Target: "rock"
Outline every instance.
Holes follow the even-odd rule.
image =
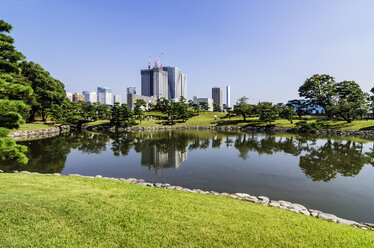
[[[300,205],[298,204],[292,204],[289,206],[287,207],[291,210],[292,209],[294,209],[298,211],[306,210],[306,208],[301,207],[299,207],[303,205],[298,206]]]
[[[152,187],[155,185],[152,183],[144,182],[146,183],[142,183],[146,186],[148,187]]]
[[[1,169],[0,172],[0,173],[4,173]]]
[[[54,173],[51,175],[57,176],[61,176],[61,174],[59,173]]]
[[[202,194],[209,195],[210,194],[209,191],[201,191],[200,193]]]
[[[192,190],[187,188],[183,188],[181,191],[192,193]]]
[[[233,199],[237,199],[239,197],[236,195],[230,195],[232,194],[228,195],[228,197]]]
[[[319,215],[317,214],[323,213],[321,211],[312,209],[309,209],[310,213],[311,216],[316,217]]]
[[[248,194],[242,193],[236,193],[237,196],[240,197],[244,198],[251,195]]]
[[[283,210],[289,209],[285,206],[280,206],[279,208]]]
[[[300,211],[295,209],[289,209],[289,211],[297,213],[300,213]]]
[[[165,183],[167,184],[162,184],[162,187],[167,188],[165,187],[170,187],[172,185]]]
[[[102,175],[96,175],[95,178],[102,178]]]
[[[68,174],[68,176],[72,176],[81,177],[81,175],[79,174]]]
[[[180,186],[176,186],[175,189],[176,190],[180,191],[184,188]]]
[[[334,222],[337,222],[337,219],[337,218],[339,218],[334,215],[326,213],[319,213],[318,216],[318,218]]]
[[[269,204],[269,206],[279,208],[280,207],[280,203],[276,201],[271,201]]]
[[[31,174],[31,172],[27,171],[22,171],[18,173],[25,174]]]
[[[155,183],[155,185],[154,183],[155,187],[160,188],[162,187],[162,184],[160,183]]]
[[[14,170],[10,172],[14,173],[18,173],[18,171],[16,170]]]
[[[301,204],[293,203],[292,206],[297,207],[303,210],[307,210],[306,207],[305,207],[302,205]]]
[[[254,203],[258,203],[259,201],[257,197],[253,196],[248,196],[243,199],[246,201],[248,201]]]
[[[308,216],[310,215],[310,212],[306,209],[304,209],[299,212],[301,213]]]
[[[135,181],[139,183],[143,183],[144,181],[144,179],[135,179]]]
[[[224,192],[219,195],[221,196],[228,196],[229,194],[225,192]]]
[[[219,193],[214,191],[210,191],[210,194],[215,195],[219,195]]]
[[[279,202],[281,206],[287,207],[291,205],[293,203],[286,201],[280,200],[277,202]]]
[[[200,193],[200,190],[196,189],[194,189],[193,188],[192,193]]]
[[[267,205],[269,202],[270,201],[268,197],[263,196],[259,196],[258,198],[260,203],[264,205]]]
[[[341,218],[337,218],[337,223],[343,224],[346,225],[353,225],[358,224],[357,222]]]

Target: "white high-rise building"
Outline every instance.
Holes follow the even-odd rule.
[[[111,105],[113,105],[112,101],[113,99],[112,95],[112,91],[111,89],[102,87],[98,87],[97,90],[97,101],[102,104]]]
[[[200,102],[204,102],[208,103],[208,107],[209,107],[208,111],[213,111],[213,99],[211,98],[200,98],[196,96],[193,97],[193,102],[199,104]]]
[[[113,104],[117,102],[121,104],[121,95],[114,95],[113,98]]]
[[[73,93],[71,92],[66,92],[66,96],[71,102],[73,99]]]
[[[84,96],[84,101],[86,102],[93,103],[97,102],[97,93],[93,91],[83,91],[82,93]]]
[[[230,100],[231,102],[230,96],[231,98],[230,93],[230,86],[226,86],[226,105],[227,107],[231,107],[231,105]]]

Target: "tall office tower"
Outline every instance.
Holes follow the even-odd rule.
[[[152,69],[141,70],[141,94],[144,96],[152,96],[157,98],[158,99],[164,97],[164,98],[168,98],[168,72],[164,71],[161,67],[155,67]]]
[[[230,86],[226,86],[226,103],[227,107],[231,107],[230,100],[231,102],[230,96],[231,98],[230,93]]]
[[[121,95],[114,95],[113,98],[113,104],[117,102],[121,104]]]
[[[184,96],[186,100],[187,98],[187,75],[183,73],[181,75],[181,96]]]
[[[174,101],[179,101],[180,97],[183,96],[187,99],[187,78],[186,74],[183,74],[180,69],[176,67],[166,66],[162,68],[164,69],[163,70],[168,72],[168,99]]]
[[[127,90],[127,94],[136,94],[136,87],[128,87]]]
[[[100,104],[112,105],[112,90],[108,88],[101,87],[97,87],[97,102],[102,103]]]
[[[73,102],[84,101],[84,96],[83,95],[78,93],[74,93],[72,97],[73,101]]]
[[[212,90],[212,96],[213,102],[217,104],[222,108],[223,102],[223,93],[221,88],[217,87],[213,87]]]
[[[73,99],[72,96],[73,98],[73,93],[71,92],[66,92],[66,96],[71,102]]]
[[[92,103],[97,102],[97,96],[96,92],[90,91],[83,91],[82,93],[84,96],[84,101],[87,102]]]

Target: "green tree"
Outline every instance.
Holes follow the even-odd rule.
[[[213,111],[216,112],[222,112],[221,106],[219,104],[215,103],[213,103]]]
[[[287,105],[289,107],[291,107],[295,109],[296,113],[297,114],[299,119],[303,118],[301,117],[311,112],[309,110],[311,107],[306,100],[299,100],[295,99],[290,101],[289,102]]]
[[[135,103],[134,112],[134,113],[140,121],[140,124],[142,120],[144,115],[144,108],[145,110],[147,105],[146,102],[142,99],[137,99]]]
[[[279,114],[280,118],[287,119],[291,124],[293,123],[293,119],[296,114],[296,110],[295,112],[294,108],[290,107],[284,107],[281,109]]]
[[[250,116],[253,114],[254,110],[254,106],[250,104],[248,104],[248,98],[244,96],[240,98],[239,98],[236,104],[235,106],[234,104],[234,108],[233,112],[238,116],[242,116],[245,123],[247,115],[248,116]]]
[[[31,86],[34,92],[35,97],[36,101],[32,108],[30,115],[30,120],[33,121],[36,113],[38,113],[42,116],[42,120],[46,121],[49,113],[49,109],[55,104],[62,104],[62,103],[66,97],[66,93],[64,89],[64,85],[59,81],[55,79],[46,71],[39,65],[33,62],[28,62],[24,61],[20,63],[21,75],[27,78],[31,82]]]
[[[208,102],[199,102],[200,108],[201,109],[205,111],[209,111],[210,108]]]
[[[260,102],[256,107],[256,108],[259,113],[259,120],[264,122],[267,123],[271,124],[271,122],[275,121],[277,117],[277,113],[274,106],[269,102]]]
[[[11,29],[12,31],[12,26],[4,21],[0,19],[0,73],[18,73],[19,69],[18,62],[26,58],[20,53],[22,52],[17,51],[14,45],[14,39],[8,35],[4,34],[6,33],[10,33]]]
[[[316,74],[311,77],[307,79],[304,83],[299,89],[299,96],[311,100],[311,104],[321,106],[325,111],[328,116],[332,115],[326,109],[326,107],[331,105],[336,95],[335,86],[336,88],[334,77],[324,74],[322,75]]]

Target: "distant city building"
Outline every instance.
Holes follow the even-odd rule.
[[[212,90],[212,96],[213,102],[217,104],[222,108],[223,106],[223,92],[221,88],[217,87],[213,87]]]
[[[121,95],[114,95],[113,98],[113,104],[117,102],[121,104]]]
[[[108,88],[100,87],[98,87],[97,90],[97,102],[108,105],[113,105],[112,100],[113,100],[112,95],[112,90]]]
[[[201,102],[207,102],[209,107],[209,111],[213,111],[213,99],[211,98],[199,98],[196,96],[193,97],[193,102],[199,104]]]
[[[72,97],[73,101],[73,102],[84,101],[84,96],[83,95],[78,93],[74,93]]]
[[[73,101],[73,93],[71,92],[66,92],[66,97],[71,101]]]
[[[146,102],[147,106],[146,108],[148,109],[148,105],[149,103],[156,104],[157,102],[157,98],[153,97],[138,95],[132,94],[128,94],[127,97],[127,103],[130,109],[133,110],[134,110],[135,104],[137,99],[142,99]]]
[[[155,67],[152,69],[141,70],[141,94],[144,96],[152,96],[157,98],[158,99],[163,98],[161,97],[168,99],[168,72],[164,71],[161,67]]]
[[[187,100],[187,76],[181,72],[181,70],[176,67],[166,66],[162,68],[162,69],[168,73],[168,99],[174,101],[179,101],[180,97],[182,96],[186,98]]]
[[[97,102],[97,93],[93,91],[84,91],[82,92],[84,96],[84,101],[87,102],[92,103]]]
[[[136,87],[128,87],[127,90],[127,94],[136,94]]]
[[[230,90],[230,86],[226,86],[226,105],[227,107],[231,107],[231,102],[230,104],[231,98],[230,98],[231,96]]]

